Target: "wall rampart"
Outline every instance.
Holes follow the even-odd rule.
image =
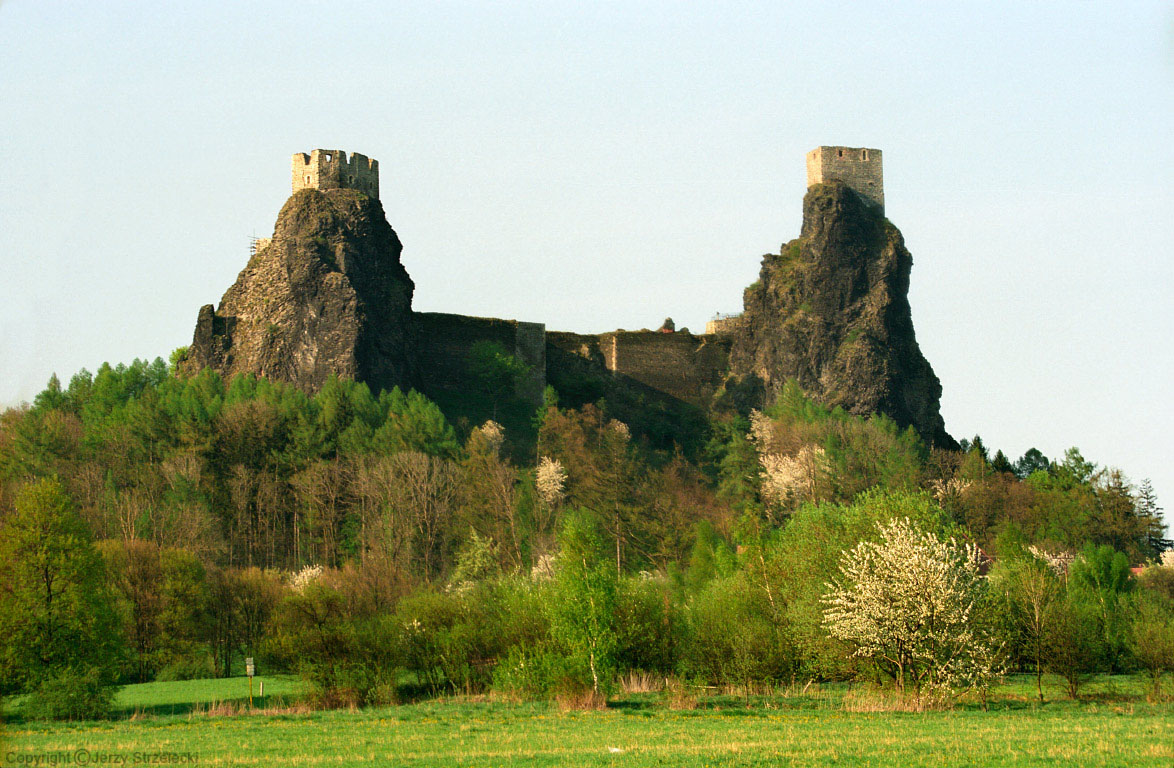
[[[469,355],[474,345],[482,341],[496,343],[515,355],[531,368],[529,380],[519,383],[518,394],[532,400],[540,400],[546,380],[546,360],[545,325],[492,318],[483,318],[441,313],[414,313],[413,318],[415,326],[417,363],[421,387],[426,393],[438,390],[459,390],[468,386],[469,378],[468,371]]]

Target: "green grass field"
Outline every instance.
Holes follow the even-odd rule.
[[[455,699],[368,710],[209,716],[198,707],[184,715],[161,715],[83,724],[9,723],[7,764],[31,765],[82,750],[93,765],[95,756],[122,756],[132,765],[136,753],[175,753],[199,765],[464,766],[768,766],[807,765],[929,766],[1037,766],[1041,765],[1168,766],[1174,763],[1174,707],[1146,703],[1138,680],[1106,677],[1088,688],[1088,697],[1078,703],[1064,699],[1057,683],[1050,683],[1046,705],[1033,705],[1033,681],[1020,677],[997,690],[989,712],[969,701],[953,711],[922,713],[858,713],[843,711],[843,688],[810,690],[804,695],[751,698],[716,696],[703,699],[696,710],[670,710],[658,693],[618,696],[607,710],[562,712],[556,705]],[[244,680],[152,684],[124,688],[118,702],[125,713],[193,703],[177,700],[186,695],[204,702],[224,701]],[[295,681],[284,680],[286,696],[295,693]]]

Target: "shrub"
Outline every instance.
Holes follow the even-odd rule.
[[[752,682],[771,683],[790,677],[794,670],[795,655],[784,624],[773,619],[765,598],[748,580],[745,571],[713,582],[691,602],[689,609],[690,640],[685,659],[685,668],[707,680],[723,684],[739,684],[747,691]]]
[[[176,656],[161,666],[154,680],[162,682],[190,680],[213,678],[217,675],[211,656],[205,651],[199,651],[189,654]]]
[[[320,583],[311,583],[300,593],[291,593],[275,610],[272,633],[266,640],[267,653],[273,661],[294,669],[312,686],[314,699],[323,706],[353,706],[386,703],[395,699],[395,683],[402,657],[402,638],[400,628],[391,616],[353,616],[348,613],[343,597],[338,591]]]
[[[681,629],[679,615],[671,600],[668,585],[658,580],[639,577],[625,579],[620,582],[616,597],[615,626],[617,640],[616,657],[618,669],[666,673],[674,670],[677,653],[677,638]]]
[[[27,718],[42,720],[93,720],[107,717],[112,707],[114,688],[104,683],[101,671],[95,667],[76,668],[70,667],[60,670],[52,677],[43,680],[32,692],[26,701],[23,711]]]
[[[588,701],[596,701],[596,693],[590,686],[591,673],[585,658],[575,655],[570,655],[548,644],[544,644],[536,648],[514,647],[495,667],[493,675],[493,689],[517,699],[556,699],[567,708],[584,708],[577,706],[566,706],[586,695]]]
[[[1157,699],[1161,697],[1161,679],[1163,674],[1174,670],[1174,612],[1169,605],[1156,596],[1144,595],[1140,601],[1131,628],[1131,649],[1136,660],[1150,676],[1153,697]]]

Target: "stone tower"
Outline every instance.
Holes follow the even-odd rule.
[[[379,195],[378,162],[358,153],[353,153],[348,161],[347,153],[338,150],[314,149],[309,154],[295,153],[292,157],[292,191],[296,192],[302,189],[354,189],[378,200]]]
[[[821,146],[806,153],[807,187],[831,180],[841,180],[864,199],[880,207],[883,214],[884,202],[882,164],[882,151],[871,148],[854,148],[838,146]]]

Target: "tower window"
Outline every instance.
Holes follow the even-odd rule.
[[[842,150],[838,150],[838,157],[842,158],[843,156],[843,150],[841,149]]]
[[[862,159],[866,160],[870,159],[868,157],[868,151],[869,150],[866,149],[862,150]]]
[[[325,162],[331,162],[332,160],[332,155],[330,154],[325,154]]]

